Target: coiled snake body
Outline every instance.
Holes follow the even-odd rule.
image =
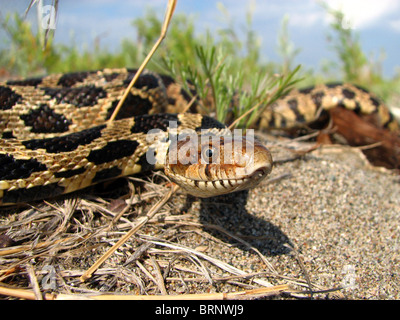
[[[260,128],[288,128],[307,126],[314,123],[322,121],[327,118],[326,112],[336,107],[341,107],[353,111],[357,114],[368,117],[368,122],[372,123],[378,127],[385,128],[391,131],[399,131],[399,124],[393,115],[377,96],[361,87],[347,83],[333,83],[329,84],[321,84],[308,88],[292,90],[289,94],[280,99],[268,110],[261,115],[258,124]]]
[[[231,192],[254,186],[272,170],[272,160],[269,151],[259,143],[246,137],[231,137],[225,126],[212,118],[198,114],[168,113],[159,113],[171,108],[171,100],[175,105],[180,97],[167,96],[167,89],[159,75],[149,72],[142,74],[126,100],[117,119],[110,123],[106,123],[135,72],[124,69],[54,75],[40,78],[4,82],[0,86],[0,201],[1,205],[12,204],[45,198],[71,192],[105,180],[165,167],[166,174],[188,192],[201,197],[207,197]]]
[[[40,199],[74,191],[105,180],[155,169],[163,168],[167,175],[189,193],[203,198],[231,192],[256,186],[272,169],[272,159],[268,150],[250,137],[232,137],[224,125],[207,115],[181,113],[190,99],[180,86],[169,77],[148,72],[142,74],[128,96],[114,122],[106,123],[135,73],[132,69],[106,69],[101,71],[71,73],[0,83],[0,205],[12,204]],[[380,126],[398,131],[398,125],[389,111],[376,97],[361,88],[348,84],[318,85],[301,91],[295,90],[261,114],[258,124],[259,128],[288,128],[310,124],[318,120],[324,112],[338,105],[362,114],[371,115]]]

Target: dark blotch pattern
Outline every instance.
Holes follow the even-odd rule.
[[[293,111],[297,109],[298,105],[298,103],[296,99],[292,99],[287,102],[291,110],[292,109]]]
[[[42,82],[42,78],[38,78],[29,78],[22,80],[13,80],[7,81],[7,85],[20,86],[30,86],[37,87]]]
[[[122,170],[117,167],[113,167],[111,168],[105,169],[96,173],[96,174],[92,181],[94,182],[98,182],[103,181],[117,177],[121,175],[122,171]]]
[[[143,172],[147,172],[153,170],[154,170],[154,164],[150,164],[147,160],[146,153],[145,153],[138,159],[137,164],[139,164],[141,167],[141,171]]]
[[[129,93],[115,119],[117,120],[135,116],[146,114],[153,108],[153,106],[150,100],[145,98],[141,98],[140,96],[136,96]],[[106,119],[109,119],[113,113],[119,101],[114,101],[108,111]]]
[[[226,127],[225,125],[221,123],[217,120],[208,116],[203,116],[202,120],[201,125],[200,127],[195,128],[195,131],[200,131],[203,129],[210,129],[215,128],[222,129]]]
[[[370,100],[373,105],[377,108],[381,105],[380,104],[380,101],[377,99],[371,96],[370,95]],[[376,110],[377,111],[378,109],[376,109]]]
[[[89,86],[84,86],[77,88],[44,88],[45,94],[51,97],[51,98],[55,98],[58,104],[62,103],[71,104],[78,107],[93,106],[97,104],[99,99],[107,97],[106,91],[102,88],[91,85]]]
[[[118,159],[133,155],[136,149],[139,144],[137,141],[123,140],[119,140],[110,142],[104,147],[100,149],[96,150],[92,150],[88,156],[87,159],[97,165],[112,161]]]
[[[168,97],[168,104],[172,105],[176,105],[175,104],[177,100],[176,99],[172,97]]]
[[[172,84],[175,83],[174,77],[173,79],[171,76],[160,74],[160,77],[165,87],[167,87]]]
[[[11,89],[7,87],[1,86],[0,87],[0,110],[6,110],[11,109],[14,105],[22,100],[22,96],[16,93]]]
[[[360,105],[359,102],[356,101],[355,104],[355,108],[352,110],[357,114],[362,114],[362,110]]]
[[[158,114],[156,115],[144,115],[135,117],[135,123],[131,129],[131,133],[136,133],[147,132],[152,129],[159,129],[163,131],[167,131],[170,126],[169,122],[171,121],[176,123],[179,128],[180,123],[177,114]]]
[[[344,88],[342,91],[342,95],[343,94],[345,98],[350,99],[354,99],[355,95],[356,94],[352,91],[348,89]]]
[[[276,124],[276,118],[272,113],[272,115],[268,123],[268,126],[271,128],[275,128]],[[286,121],[285,117],[281,118],[281,122],[280,127],[285,127]]]
[[[306,122],[304,115],[300,113],[299,109],[298,108],[298,103],[296,99],[292,99],[288,101],[289,108],[295,113],[296,120],[298,123],[302,123]]]
[[[311,87],[302,88],[304,89],[299,90],[300,93],[305,94],[309,94],[314,88],[314,86],[309,86]]]
[[[38,109],[33,109],[27,114],[19,116],[24,122],[26,126],[32,127],[31,132],[38,133],[60,133],[68,131],[71,123],[64,115],[56,113],[45,104],[41,104]]]
[[[56,182],[45,186],[37,186],[27,189],[24,188],[11,191],[4,191],[4,195],[2,201],[4,203],[19,203],[31,201],[40,200],[46,198],[53,197],[64,193],[64,187],[59,186]]]
[[[28,149],[34,150],[42,148],[43,149],[50,153],[66,152],[75,150],[79,145],[85,145],[90,143],[101,136],[101,131],[105,128],[105,124],[100,126],[94,127],[89,129],[74,133],[59,137],[42,139],[35,139],[22,142],[24,146]]]
[[[141,89],[145,88],[150,89],[158,88],[160,86],[160,82],[158,78],[153,74],[141,74],[134,86],[136,88]],[[136,73],[136,70],[127,70],[130,72],[126,78],[123,82],[124,85],[128,86]]]
[[[111,82],[115,79],[121,74],[119,73],[113,73],[109,74],[104,74],[104,78],[107,82]]]
[[[181,88],[180,93],[180,94],[183,98],[185,100],[189,103],[192,99],[192,97],[196,95],[197,93],[193,88],[193,90],[190,88],[194,86],[190,86],[189,87],[190,92],[191,90],[191,96],[185,89]],[[160,75],[160,77],[163,83],[166,88],[172,84],[173,83],[175,83],[175,80],[171,77],[167,75]],[[189,110],[190,113],[196,113],[197,108],[198,104],[195,100],[191,105],[190,109]],[[174,105],[176,101],[177,100],[170,96],[168,96],[168,102],[170,105]],[[189,85],[191,84],[191,82],[187,81]]]
[[[312,99],[316,105],[318,109],[319,108],[320,108],[322,103],[322,99],[325,95],[326,94],[322,91],[318,91],[320,92],[317,92],[313,94],[312,95]]]
[[[59,80],[57,84],[64,87],[70,87],[76,84],[76,83],[83,82],[84,79],[89,75],[94,73],[96,72],[73,72],[75,73],[70,73],[62,75]]]
[[[71,170],[68,170],[59,172],[55,172],[54,175],[55,177],[60,178],[69,178],[78,174],[84,173],[86,169],[83,167],[80,168]]]
[[[13,132],[9,131],[4,131],[2,134],[1,138],[4,139],[15,139],[15,135],[14,137]]]
[[[320,114],[318,118],[313,122],[309,123],[307,126],[312,129],[317,130],[321,130],[325,128],[329,123],[330,116],[328,112],[327,111],[323,109]],[[307,132],[303,132],[303,134],[309,133]],[[300,133],[301,135],[301,132]]]
[[[391,113],[389,113],[389,117],[388,121],[387,121],[381,125],[384,125],[382,126],[386,128],[390,126],[388,125],[395,120],[394,115]]]
[[[31,159],[27,160],[16,159],[12,156],[8,154],[0,154],[0,180],[5,180],[22,179],[27,178],[34,172],[38,172],[46,170],[46,166],[35,159]]]

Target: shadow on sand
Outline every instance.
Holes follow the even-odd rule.
[[[245,190],[226,195],[204,199],[200,199],[201,203],[200,214],[200,221],[203,225],[204,230],[219,239],[245,250],[249,250],[248,246],[241,243],[237,240],[218,230],[219,227],[249,243],[253,247],[257,249],[265,256],[272,256],[286,254],[291,251],[287,244],[291,245],[289,238],[276,226],[269,222],[253,215],[247,211],[246,206],[249,191]],[[189,208],[195,199],[194,197],[188,196],[185,208]]]

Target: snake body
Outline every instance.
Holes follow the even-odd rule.
[[[197,113],[182,113],[191,97],[170,77],[146,71],[140,77],[128,96],[115,120],[111,124],[107,122],[136,71],[124,69],[106,69],[99,71],[81,72],[51,75],[46,77],[0,82],[0,206],[41,199],[78,190],[99,182],[155,169],[163,169],[167,175],[187,192],[200,197],[207,197],[231,192],[255,186],[272,170],[272,159],[268,150],[258,142],[248,137],[232,137],[225,125],[208,116]],[[263,112],[258,123],[260,128],[289,128],[307,126],[319,121],[330,108],[340,106],[371,117],[380,126],[396,132],[399,128],[392,115],[376,96],[361,88],[350,84],[331,84],[293,91]]]
[[[208,197],[248,188],[258,184],[272,169],[272,159],[268,150],[258,142],[245,137],[232,137],[226,127],[211,117],[199,114],[163,113],[166,109],[171,109],[170,102],[176,103],[179,99],[167,95],[167,89],[160,75],[150,72],[143,73],[129,95],[116,119],[110,123],[106,123],[135,73],[134,70],[112,69],[99,71],[53,75],[46,77],[0,83],[0,147],[0,197],[1,205],[20,203],[72,192],[102,181],[155,169],[164,168],[167,175],[189,193],[202,197]],[[171,153],[178,155],[171,163]]]
[[[399,131],[399,124],[391,112],[377,96],[363,88],[349,83],[332,83],[330,84],[321,84],[299,90],[295,89],[272,105],[272,107],[264,112],[259,119],[258,126],[261,128],[271,128],[288,129],[309,126],[328,118],[326,114],[329,110],[339,106],[353,111],[359,115],[368,117],[368,121],[381,128],[386,128],[391,131]]]

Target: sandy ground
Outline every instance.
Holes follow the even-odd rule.
[[[16,253],[2,254],[12,247],[1,249],[0,267],[3,285],[15,288],[31,288],[33,284],[29,270],[36,275],[36,281],[42,288],[49,277],[48,270],[53,270],[57,276],[50,291],[78,295],[106,293],[140,294],[147,295],[233,292],[268,285],[288,285],[294,290],[301,290],[301,294],[293,293],[274,296],[275,299],[309,298],[308,289],[313,289],[312,297],[319,299],[400,299],[400,281],[399,253],[400,245],[400,180],[398,175],[392,172],[371,167],[359,151],[346,146],[331,146],[308,153],[296,160],[292,149],[307,150],[312,144],[294,143],[279,139],[274,142],[268,138],[265,143],[269,146],[276,164],[269,178],[253,190],[202,200],[179,193],[147,224],[133,236],[97,270],[87,282],[81,283],[79,278],[97,259],[129,230],[139,215],[146,213],[156,199],[151,197],[163,195],[168,188],[154,184],[148,192],[149,198],[141,194],[113,227],[115,203],[83,195],[72,195],[65,200],[57,200],[46,207],[41,204],[21,212],[12,210],[2,213],[0,231],[18,242],[23,250]],[[250,276],[238,278],[243,273]]]
[[[274,268],[285,275],[299,274],[299,269],[290,254],[286,254],[281,244],[287,241],[295,247],[312,282],[325,288],[346,287],[341,292],[347,299],[398,299],[400,295],[400,268],[399,264],[400,242],[400,180],[398,175],[371,167],[359,151],[345,146],[330,146],[306,155],[303,159],[284,163],[276,166],[270,178],[282,178],[257,188],[249,193],[246,209],[250,216],[248,225],[242,228],[247,231],[252,230],[259,234],[271,232],[276,241],[274,245],[268,246],[259,245],[259,249],[265,252]],[[291,155],[282,153],[282,148],[271,147],[275,160],[287,159]]]
[[[268,278],[274,285],[282,283],[298,285],[301,280],[310,284],[313,291],[322,291],[337,288],[342,289],[330,293],[314,294],[312,298],[345,299],[400,299],[400,268],[399,264],[400,242],[400,180],[398,175],[385,169],[372,167],[359,150],[346,146],[328,146],[309,153],[296,160],[288,142],[266,140],[265,144],[269,146],[274,158],[277,163],[268,180],[253,190],[210,199],[195,199],[188,210],[204,226],[207,233],[221,241],[224,245],[215,244],[207,246],[206,252],[212,256],[217,257],[248,273],[266,271],[277,276]],[[247,247],[213,229],[207,228],[207,224],[216,225],[247,242]],[[294,149],[308,150],[313,144],[295,143]],[[262,261],[251,249],[259,250],[267,261]],[[192,240],[186,244],[193,247],[200,245]]]

